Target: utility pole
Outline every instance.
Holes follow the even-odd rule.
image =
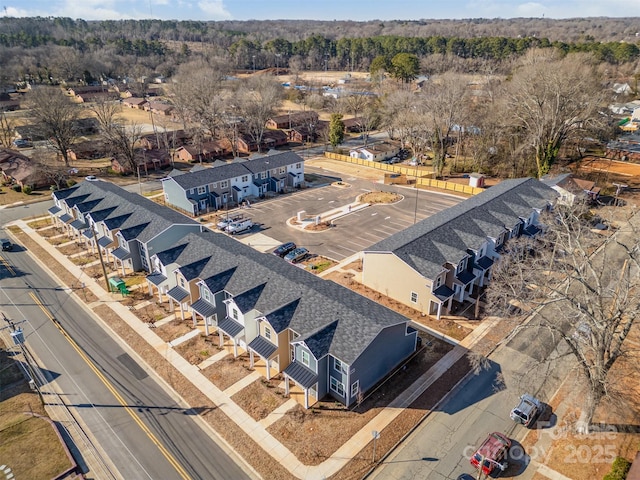
[[[92,236],[97,248],[102,269],[105,281],[107,292],[110,292],[110,288],[109,281],[107,273],[106,268],[100,247],[98,243],[97,237],[95,229],[95,224],[91,223]]]

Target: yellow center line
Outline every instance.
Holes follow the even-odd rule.
[[[15,272],[11,266],[4,257],[0,256],[0,261],[5,268],[10,272],[12,276],[16,276],[16,274]]]
[[[192,479],[185,470],[165,447],[142,421],[131,407],[128,406],[125,400],[102,373],[85,353],[63,328],[47,308],[42,303],[34,293],[30,292],[29,294],[37,305],[38,305],[48,318],[52,321],[62,334],[90,368],[117,400],[148,437],[158,448],[163,455],[175,469],[182,478],[186,480]]]

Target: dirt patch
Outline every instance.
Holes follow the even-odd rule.
[[[305,230],[318,232],[319,231],[323,231],[327,230],[331,228],[331,226],[330,222],[321,222],[317,224],[313,223],[312,223],[306,226]]]
[[[258,421],[267,417],[270,413],[288,400],[283,389],[279,388],[278,385],[282,380],[278,378],[269,380],[262,378],[252,383],[231,397],[233,401],[237,404],[255,420]]]
[[[357,260],[345,266],[342,268],[345,270],[350,270],[358,272],[362,272],[362,260]]]
[[[197,365],[208,358],[217,353],[216,349],[211,338],[203,335],[199,335],[177,345],[174,349],[186,360],[193,365]]]
[[[445,334],[455,339],[460,340],[467,336],[472,330],[449,319],[445,319],[437,320],[401,303],[374,290],[369,288],[354,280],[354,274],[349,272],[338,271],[329,273],[329,274],[323,277],[328,280],[332,280],[386,307],[391,309],[420,324],[428,327]]]
[[[242,355],[234,358],[233,354],[229,354],[201,371],[203,374],[221,390],[225,390],[238,381],[250,374],[248,354]]]
[[[363,203],[376,204],[389,204],[394,203],[399,201],[403,198],[402,195],[392,192],[385,192],[380,191],[376,192],[370,192],[363,194],[358,197],[358,201]]]
[[[191,321],[184,321],[179,318],[177,318],[154,328],[155,333],[165,342],[170,342],[188,333],[192,330]]]

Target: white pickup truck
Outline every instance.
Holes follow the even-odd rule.
[[[244,219],[246,220],[241,220],[233,222],[227,225],[225,229],[226,232],[232,235],[243,232],[252,228],[254,224],[250,219]]]

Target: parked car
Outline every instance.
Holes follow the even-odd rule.
[[[506,470],[507,466],[506,458],[511,445],[511,440],[501,433],[494,432],[489,434],[473,455],[470,460],[471,465],[477,469],[481,468],[484,475],[488,476],[497,468],[502,471]]]
[[[286,254],[284,258],[287,262],[295,264],[301,261],[306,258],[309,252],[306,248],[299,247]]]
[[[33,147],[33,143],[27,140],[23,139],[16,139],[11,143],[17,148],[29,148]]]
[[[542,410],[542,406],[541,402],[530,394],[523,394],[520,398],[518,405],[511,411],[510,415],[511,419],[527,427],[531,426],[535,421],[541,412]]]
[[[7,239],[0,239],[0,243],[1,245],[2,251],[9,251],[13,250],[13,245],[11,241]]]
[[[400,163],[401,161],[401,159],[399,157],[395,156],[390,159],[389,163],[392,164]]]
[[[272,253],[282,258],[287,254],[297,248],[296,244],[292,242],[287,242],[277,247]]]
[[[242,220],[230,223],[226,226],[225,231],[233,235],[246,231],[252,228],[254,224],[251,220],[247,219],[246,220]]]

